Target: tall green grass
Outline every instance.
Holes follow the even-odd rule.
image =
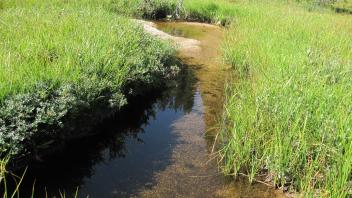
[[[25,8],[7,9],[1,13],[2,27],[0,31],[1,38],[0,59],[1,63],[0,82],[0,100],[11,93],[23,91],[44,80],[50,80],[60,83],[71,81],[76,83],[81,76],[91,72],[101,72],[100,75],[106,75],[110,78],[114,78],[118,85],[122,84],[129,70],[138,69],[145,63],[145,69],[159,64],[158,59],[163,49],[155,50],[160,44],[149,37],[138,27],[129,21],[99,9],[83,9],[54,7],[45,9],[37,8],[29,9]],[[135,68],[125,68],[134,66]]]
[[[143,18],[150,19],[163,19],[169,16],[174,19],[179,19],[191,21],[205,22],[210,23],[215,23],[223,25],[229,25],[232,21],[234,17],[238,14],[239,10],[236,10],[229,1],[223,0],[154,0],[145,1],[143,0],[112,0],[107,4],[107,8],[115,13],[121,14],[126,16]]]
[[[83,118],[94,123],[110,111],[115,111],[127,103],[128,98],[133,95],[138,95],[148,90],[161,86],[170,73],[169,62],[172,58],[173,50],[168,44],[155,39],[143,31],[143,28],[133,22],[106,9],[107,3],[91,0],[63,1],[59,0],[49,1],[18,0],[14,1],[2,0],[2,8],[0,15],[0,152],[9,154],[28,153],[36,152],[36,147],[48,146],[51,138],[60,140],[73,136],[81,136],[74,131],[79,129],[86,130],[85,125],[79,121]]]
[[[20,196],[19,191],[20,186],[23,180],[23,179],[26,172],[25,170],[21,177],[8,172],[7,168],[7,164],[9,160],[9,158],[7,157],[5,157],[0,160],[0,196],[1,194],[3,198],[7,198],[11,197],[11,198]],[[8,181],[9,177],[13,177],[15,179],[16,185],[12,186],[15,188],[11,188],[8,184],[9,183]]]
[[[303,197],[346,197],[351,196],[352,180],[352,82],[352,20],[349,16],[337,15],[331,12],[310,12],[295,4],[290,4],[275,2],[253,2],[249,3],[239,3],[232,5],[242,11],[242,15],[238,15],[234,24],[227,34],[224,46],[224,57],[235,69],[239,79],[228,88],[222,133],[224,140],[222,151],[224,163],[224,171],[229,174],[246,173],[252,181],[257,174],[267,170],[268,176],[272,176],[277,185],[288,185],[303,193]]]
[[[241,14],[241,10],[237,9],[230,1],[224,0],[184,0],[184,4],[185,14],[184,18],[188,20],[194,20],[198,21],[203,22],[218,24],[225,26],[230,25],[237,16]]]
[[[0,152],[10,153],[35,152],[37,146],[48,146],[48,137],[62,138],[63,134],[58,133],[78,120],[80,116],[92,116],[92,109],[107,106],[116,109],[126,104],[127,98],[132,94],[143,92],[144,88],[159,86],[170,71],[166,64],[174,52],[169,46],[146,35],[141,28],[120,15],[155,19],[169,15],[177,18],[230,25],[223,47],[225,60],[232,65],[240,79],[228,87],[222,132],[224,143],[221,152],[223,156],[225,174],[246,173],[252,181],[258,173],[265,172],[279,185],[288,185],[309,197],[351,197],[352,141],[351,133],[352,63],[352,21],[351,17],[325,12],[312,12],[290,1],[261,2],[257,1],[195,0],[153,0],[148,3],[141,0],[78,0],[72,1],[0,0]]]

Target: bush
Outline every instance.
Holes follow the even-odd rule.
[[[177,8],[176,0],[120,0],[111,0],[109,4],[109,9],[114,12],[120,14],[148,19],[160,19],[165,18],[168,16],[166,15],[171,15],[175,17],[176,8]]]

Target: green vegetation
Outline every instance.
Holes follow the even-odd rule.
[[[273,178],[277,185],[288,185],[303,193],[305,197],[347,197],[351,195],[352,167],[352,101],[352,80],[352,34],[351,30],[352,20],[350,16],[338,15],[332,12],[311,12],[295,4],[279,3],[264,3],[254,2],[250,3],[239,3],[232,5],[243,13],[237,17],[235,22],[227,34],[227,38],[224,44],[224,57],[232,65],[240,79],[229,86],[225,106],[223,130],[224,144],[222,151],[224,163],[224,171],[229,174],[243,173],[249,175],[251,180],[264,171]]]
[[[95,123],[110,112],[116,111],[128,102],[128,98],[134,95],[139,95],[151,89],[159,87],[172,69],[167,66],[172,57],[173,51],[168,45],[153,38],[144,32],[142,28],[130,21],[106,10],[104,6],[94,5],[94,1],[90,4],[86,1],[77,1],[73,3],[65,3],[59,0],[48,3],[44,1],[28,1],[2,1],[2,9],[0,13],[0,136],[0,152],[7,154],[31,153],[36,152],[38,148],[50,147],[54,140],[62,140],[81,136],[81,132],[86,129],[86,124],[79,121],[83,119],[89,123]]]
[[[3,198],[14,197],[16,196],[19,197],[19,189],[25,175],[26,171],[25,170],[22,176],[17,176],[12,174],[7,171],[7,167],[6,167],[9,160],[9,158],[7,157],[5,157],[0,160],[0,185],[1,189],[0,194]],[[7,179],[8,179],[9,176],[16,177],[16,184],[14,189],[13,190],[9,190],[8,183]]]
[[[301,193],[305,197],[347,197],[352,195],[352,69],[352,16],[337,14],[326,9],[314,11],[313,6],[327,5],[337,11],[341,8],[348,11],[351,5],[350,1],[313,1],[304,1],[308,8],[298,1],[279,1],[173,0],[82,0],[68,1],[0,0],[0,152],[10,154],[34,153],[43,148],[50,147],[56,141],[81,136],[86,122],[95,123],[110,112],[117,111],[128,102],[129,97],[142,94],[146,91],[160,86],[173,68],[169,66],[174,52],[167,44],[150,37],[139,26],[124,17],[156,19],[169,17],[220,24],[228,27],[223,47],[225,61],[232,65],[238,79],[228,86],[222,129],[223,146],[221,151],[224,173],[234,175],[247,174],[252,182],[259,173],[265,173],[277,186],[288,186]],[[3,177],[4,163],[0,163],[0,182]]]
[[[233,13],[225,8],[230,4],[220,0],[216,4],[211,1],[187,1],[183,4],[176,0],[156,0],[150,1],[138,0],[128,1],[106,0],[102,1],[90,0],[63,1],[55,0],[50,2],[31,0],[1,0],[0,29],[0,136],[0,152],[5,154],[34,153],[40,148],[46,148],[55,143],[51,139],[70,139],[67,137],[78,137],[82,135],[79,131],[85,131],[85,124],[78,122],[83,118],[93,123],[108,111],[117,110],[127,103],[129,95],[137,95],[146,90],[157,87],[172,69],[166,66],[172,57],[173,51],[168,45],[150,37],[140,27],[123,16],[130,16],[148,18],[157,18],[171,16],[192,20],[227,23],[229,16],[222,13]],[[143,89],[138,88],[143,85]]]
[[[240,14],[240,10],[236,9],[238,8],[233,5],[235,4],[225,0],[215,0],[217,1],[209,0],[185,0],[184,4],[185,12],[185,19],[211,23],[218,24],[225,26],[230,25],[236,17]]]
[[[352,14],[352,1],[348,0],[342,0],[334,2],[331,6],[335,11],[339,13],[343,13]]]
[[[107,3],[108,10],[121,15],[132,17],[142,18],[149,19],[158,19],[165,18],[169,15],[176,17],[177,13],[180,12],[180,7],[177,0],[121,0],[112,0]]]
[[[165,18],[168,16],[175,19],[179,19],[191,21],[205,22],[210,23],[214,23],[224,25],[229,25],[237,13],[231,3],[225,0],[219,0],[215,1],[211,0],[152,0],[148,1],[142,0],[112,0],[107,4],[109,10],[115,13],[120,14],[127,16],[134,17],[152,19],[156,19]]]
[[[234,2],[222,0],[215,1],[205,0],[185,0],[179,16],[183,19],[214,23],[230,26],[223,46],[225,60],[232,65],[239,79],[229,86],[227,93],[228,97],[225,105],[224,122],[222,132],[224,145],[221,151],[224,164],[223,169],[226,174],[244,173],[252,180],[260,173],[265,172],[277,186],[284,186],[302,192],[304,196],[347,197],[351,192],[352,147],[351,138],[351,102],[347,99],[352,97],[351,86],[351,54],[352,33],[350,28],[352,21],[349,16],[339,15],[324,8],[340,5],[342,1],[307,1],[303,4],[293,1],[255,2],[238,1]],[[170,7],[177,5],[168,0]]]

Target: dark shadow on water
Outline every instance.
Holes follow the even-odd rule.
[[[78,186],[79,190],[79,197],[120,197],[132,197],[144,188],[149,188],[154,184],[153,177],[154,172],[163,170],[169,164],[173,148],[177,143],[177,138],[172,132],[171,126],[173,122],[192,110],[194,103],[195,86],[196,80],[191,69],[185,68],[177,80],[173,81],[167,90],[157,94],[151,94],[147,97],[137,97],[129,101],[129,105],[119,113],[108,119],[95,128],[99,135],[89,137],[72,142],[61,152],[39,161],[30,164],[20,190],[20,197],[29,197],[32,191],[33,182],[35,185],[35,197],[45,197],[45,192],[50,197],[60,197],[60,191],[68,197],[72,197]]]

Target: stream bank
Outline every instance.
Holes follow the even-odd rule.
[[[205,132],[212,128],[221,114],[224,85],[229,76],[228,68],[221,63],[219,49],[223,33],[220,27],[203,24],[178,22],[143,23],[147,31],[158,37],[172,41],[178,46],[178,56],[182,63],[187,66],[173,86],[161,94],[144,101],[137,100],[132,102],[130,107],[121,114],[116,115],[100,124],[95,130],[104,132],[102,136],[84,139],[73,143],[63,152],[49,158],[44,161],[31,164],[24,182],[23,189],[30,191],[35,180],[38,189],[37,194],[48,192],[49,197],[58,196],[60,190],[71,196],[79,186],[79,197],[134,197],[280,197],[284,196],[273,189],[257,183],[250,185],[243,178],[235,181],[222,175],[218,168],[215,160],[211,160],[212,138],[205,138]]]

